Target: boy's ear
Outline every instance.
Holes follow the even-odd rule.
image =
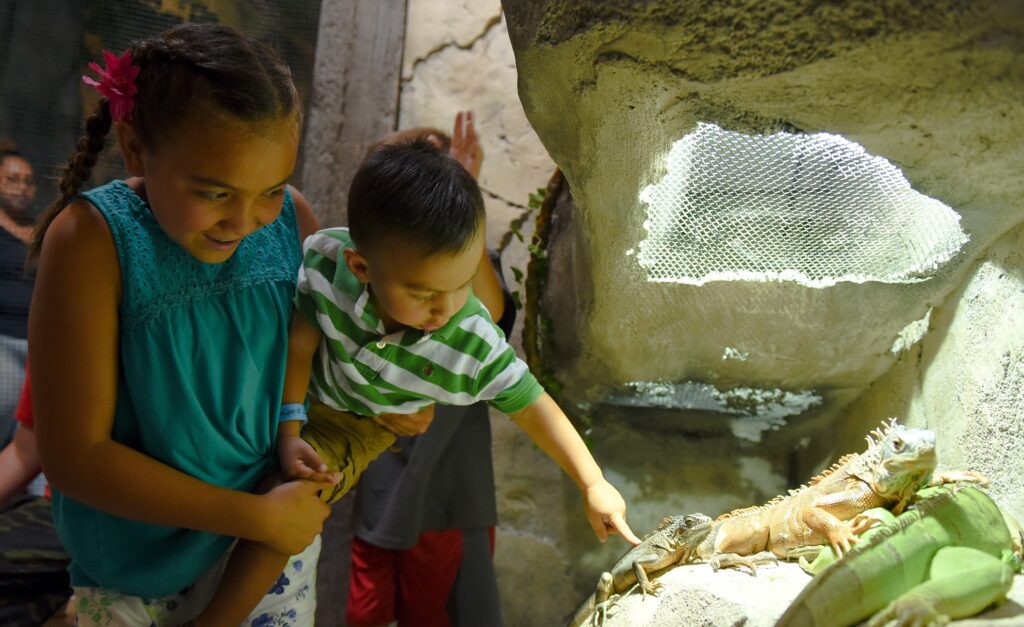
[[[347,266],[354,276],[362,283],[369,283],[368,262],[362,253],[355,249],[351,248],[345,248],[343,252]]]
[[[141,155],[142,149],[142,145],[132,125],[124,121],[116,123],[116,128],[118,143],[127,172],[132,176],[136,176],[140,177],[144,176],[144,169]]]

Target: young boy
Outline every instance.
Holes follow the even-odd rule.
[[[458,162],[426,141],[380,146],[363,162],[350,187],[348,211],[349,228],[324,229],[306,240],[296,299],[298,313],[292,319],[284,403],[300,405],[310,391],[314,418],[299,437],[300,420],[285,420],[278,431],[282,469],[289,478],[304,478],[339,467],[322,415],[350,412],[362,416],[413,413],[430,404],[467,405],[482,399],[509,415],[583,490],[587,516],[601,541],[610,529],[631,536],[624,519],[625,505],[617,491],[607,481],[569,421],[520,360],[469,288],[483,259],[484,206],[476,181]]]
[[[607,482],[576,430],[514,352],[470,288],[484,257],[484,204],[477,182],[456,160],[425,140],[380,146],[367,157],[353,179],[348,198],[348,228],[325,229],[306,239],[291,324],[278,445],[280,467],[286,479],[332,480],[336,488],[322,497],[331,503],[348,490],[371,460],[393,443],[395,435],[368,417],[415,413],[433,404],[469,405],[483,399],[510,416],[544,452],[557,462],[583,492],[586,515],[599,540],[604,541],[611,530],[636,545],[639,541],[625,522],[626,505],[617,490]],[[259,600],[287,558],[249,551],[234,557],[216,602],[195,624],[231,624],[238,610],[222,613],[221,598],[239,607],[244,599]],[[304,401],[309,397],[308,421]]]

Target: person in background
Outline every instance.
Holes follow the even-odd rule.
[[[284,378],[288,331],[303,239],[317,229],[313,213],[298,191],[289,186],[301,133],[302,108],[289,70],[269,47],[224,25],[191,22],[134,43],[121,56],[105,51],[106,67],[89,65],[101,78],[82,77],[103,95],[60,179],[60,194],[39,219],[30,248],[39,265],[29,324],[35,430],[44,471],[51,484],[55,527],[68,554],[79,625],[178,626],[195,618],[213,595],[236,538],[246,538],[289,556],[285,580],[264,594],[245,625],[312,625],[315,608],[315,571],[321,526],[330,509],[317,496],[329,482],[293,481],[256,493],[274,463],[277,418]],[[79,193],[113,132],[130,177]]]
[[[0,624],[9,627],[37,627],[57,612],[71,595],[67,570],[70,559],[61,544],[53,525],[49,490],[42,496],[24,494],[24,488],[40,473],[41,465],[33,424],[30,378],[26,376],[16,411],[19,427],[12,441],[0,451]],[[65,613],[65,623],[74,625],[73,608]]]
[[[33,225],[31,209],[37,189],[32,166],[18,151],[14,143],[6,140],[0,140],[0,449],[12,440],[17,424],[13,417],[25,375],[25,364],[27,357],[28,314],[34,283],[34,273],[26,272],[25,261]]]

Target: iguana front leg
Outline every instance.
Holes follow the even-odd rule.
[[[642,562],[636,561],[633,565],[634,572],[636,576],[638,585],[644,595],[649,594],[653,596],[658,596],[664,585],[657,581],[651,582],[649,578]]]
[[[798,556],[801,569],[814,576],[839,559],[831,547],[822,545],[798,549],[790,554],[790,559]],[[895,515],[883,508],[874,508],[859,515],[850,523],[851,529],[860,536],[862,540],[869,540],[880,527],[895,520]]]
[[[939,486],[952,483],[970,483],[982,487],[987,487],[990,483],[988,478],[980,473],[975,471],[945,471],[934,473],[929,485],[934,486]]]
[[[826,539],[838,557],[849,551],[852,545],[859,541],[859,535],[871,526],[863,524],[864,520],[855,517],[853,523],[839,519],[832,511],[847,511],[852,516],[873,499],[874,493],[866,486],[859,484],[854,488],[819,498],[806,507],[802,515],[802,521],[813,532]]]

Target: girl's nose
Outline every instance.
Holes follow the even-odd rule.
[[[256,230],[258,226],[253,208],[249,203],[239,201],[230,207],[221,222],[221,225],[232,234],[240,237],[244,237]]]

